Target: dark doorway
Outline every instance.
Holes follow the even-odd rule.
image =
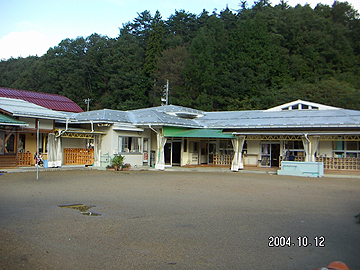
[[[279,167],[280,163],[279,164],[280,150],[280,144],[271,144],[271,166],[274,167]]]
[[[170,141],[165,144],[164,152],[165,156],[165,165],[169,165],[171,166],[175,165],[180,166],[181,164],[181,142],[178,142]]]
[[[176,165],[180,166],[181,164],[181,142],[173,142],[172,145],[172,165]]]
[[[164,149],[165,161],[165,165],[171,165],[171,147],[172,143],[171,142],[167,142],[165,145]]]

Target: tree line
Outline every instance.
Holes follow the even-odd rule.
[[[165,21],[158,10],[153,16],[149,11],[138,12],[138,17],[119,28],[119,37],[111,38],[94,33],[90,36],[63,40],[41,57],[34,56],[0,61],[0,86],[63,95],[73,100],[85,109],[84,99],[90,99],[90,110],[103,108],[125,110],[161,105],[161,93],[168,79],[170,87],[169,103],[208,111],[262,109],[299,99],[340,107],[360,110],[360,21],[358,12],[348,3],[335,1],[332,6],[319,4],[313,9],[308,5],[291,7],[284,0],[272,7],[267,0],[261,0],[248,9],[245,0],[239,4],[239,10],[234,11],[227,8],[218,13],[204,11],[198,15],[181,10],[176,11]]]

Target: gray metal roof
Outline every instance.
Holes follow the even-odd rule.
[[[0,109],[9,113],[14,116],[23,117],[27,117],[45,119],[62,119],[66,118],[65,114],[55,111],[40,106],[23,100],[17,99],[8,98],[0,97]]]
[[[107,110],[107,109],[73,114],[74,123],[89,122],[125,124],[140,127],[151,126],[172,126],[202,128],[225,129],[231,129],[239,131],[244,130],[284,129],[315,128],[360,128],[360,111],[342,109],[338,108],[322,110],[274,110],[231,111],[219,112],[205,112],[184,107],[172,105],[155,107],[128,111]]]
[[[243,130],[244,129],[258,129],[271,128],[275,129],[284,128],[323,128],[325,127],[360,128],[360,111],[340,109],[336,109],[332,110],[296,110],[274,111],[262,111],[258,110],[254,111],[213,112],[206,113],[204,117],[197,120],[202,125],[209,128],[234,128]]]
[[[130,116],[133,124],[140,125],[159,125],[172,126],[195,127],[201,127],[201,125],[192,119],[196,115],[203,115],[204,112],[184,107],[171,105],[162,106],[129,111]],[[188,118],[183,118],[189,115],[190,119]],[[177,116],[181,113],[181,117]]]
[[[118,122],[127,123],[131,123],[128,113],[128,112],[124,111],[112,110],[108,109],[104,109],[102,110],[98,110],[79,113],[72,114],[71,117],[73,119],[77,122],[87,122],[91,121],[94,122],[100,122],[98,123],[104,122],[109,123],[107,122],[113,123]]]
[[[68,115],[72,123],[99,122],[132,124],[137,126],[160,125],[160,126],[167,125],[175,126],[194,127],[201,127],[198,123],[190,119],[183,117],[189,117],[193,118],[194,116],[203,115],[205,112],[184,107],[171,105],[162,106],[128,111],[120,111],[107,109],[85,112]],[[180,113],[182,117],[176,115]]]

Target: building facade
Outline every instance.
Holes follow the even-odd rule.
[[[73,110],[61,111],[46,108],[27,101],[16,99],[0,98],[0,111],[27,125],[16,132],[15,146],[19,166],[30,166],[34,164],[34,159],[25,156],[33,156],[38,148],[43,155],[49,167],[75,164],[79,165],[107,167],[115,155],[125,155],[125,162],[134,167],[154,167],[160,170],[173,166],[226,166],[235,171],[253,166],[260,167],[279,167],[282,161],[291,161],[324,162],[325,169],[360,170],[360,111],[342,109],[311,102],[299,100],[265,110],[213,112],[207,112],[179,106],[170,105],[126,111],[120,111],[106,109],[86,112]],[[40,133],[38,146],[35,134],[38,129]],[[26,164],[22,160],[30,160]]]

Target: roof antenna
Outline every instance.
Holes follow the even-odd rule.
[[[167,84],[165,85],[164,86],[164,90],[162,92],[161,103],[162,101],[161,106],[168,105],[169,89],[169,80],[167,80]]]

